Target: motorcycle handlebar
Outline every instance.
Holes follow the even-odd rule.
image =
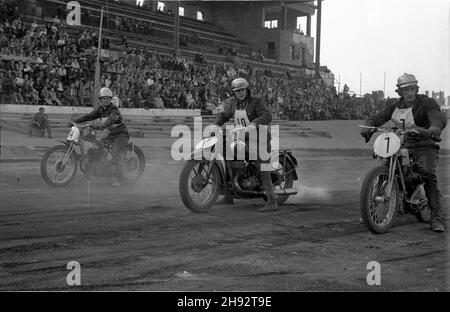
[[[92,127],[90,128],[95,127],[90,123],[82,124],[78,124],[74,122],[72,122],[72,125],[80,129],[82,129],[90,127]]]
[[[379,127],[369,126],[359,125],[360,127],[369,129],[370,135],[378,131],[385,133],[390,132],[397,132],[401,134],[411,134],[417,136],[419,135],[419,131],[415,129],[401,130],[400,130],[396,127]],[[436,142],[440,142],[443,140],[438,136],[432,135],[428,136],[434,141]],[[366,138],[366,144],[368,140]]]

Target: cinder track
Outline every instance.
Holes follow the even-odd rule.
[[[275,213],[260,213],[255,209],[263,204],[262,200],[238,201],[232,206],[215,206],[207,214],[193,214],[184,207],[178,195],[178,179],[182,164],[169,159],[167,150],[162,149],[158,154],[147,155],[148,165],[142,179],[137,184],[119,189],[113,187],[106,181],[87,182],[80,174],[69,187],[60,189],[47,186],[39,176],[39,163],[1,163],[0,189],[0,290],[207,290],[263,290],[267,291],[350,290],[400,290],[449,291],[448,248],[447,236],[431,232],[425,224],[417,223],[413,216],[400,216],[396,226],[386,235],[372,235],[359,220],[359,188],[364,175],[374,163],[370,157],[346,155],[341,151],[338,156],[296,153],[301,162],[300,194],[292,198]],[[444,156],[440,160],[439,181],[443,194],[442,203],[447,211],[449,182],[445,176],[450,167],[450,157]],[[71,287],[66,284],[67,263],[74,260],[81,264],[81,287]],[[374,260],[381,264],[381,286],[366,286],[367,263]]]

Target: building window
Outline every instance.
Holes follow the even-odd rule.
[[[165,3],[161,2],[158,1],[157,6],[157,10],[163,12],[165,11]]]
[[[183,7],[179,7],[179,16],[185,16],[185,8]]]
[[[204,15],[203,17],[203,12],[199,11],[197,11],[197,20],[202,21],[203,21]]]
[[[272,20],[270,21],[265,21],[264,27],[267,28],[277,28],[278,26],[278,20]]]

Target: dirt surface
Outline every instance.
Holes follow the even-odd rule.
[[[71,290],[234,291],[449,291],[448,248],[448,233],[438,234],[429,230],[429,225],[417,222],[413,216],[399,216],[396,226],[386,235],[374,235],[360,222],[359,193],[364,174],[375,164],[367,149],[339,149],[339,144],[333,148],[313,150],[296,146],[293,151],[300,163],[298,193],[276,212],[260,213],[256,209],[265,203],[261,199],[236,201],[233,206],[215,206],[207,213],[195,214],[184,208],[178,193],[178,179],[183,163],[173,161],[170,156],[170,141],[163,140],[146,145],[141,142],[147,158],[146,172],[138,184],[119,188],[111,187],[111,181],[101,180],[89,182],[79,173],[71,185],[65,188],[52,188],[41,180],[38,162],[0,163],[0,290]],[[439,180],[444,210],[449,208],[449,184],[450,155],[442,155],[439,166]],[[75,287],[66,285],[69,261],[79,261],[81,268],[81,286]],[[381,286],[367,286],[368,261],[378,261],[381,266]],[[56,144],[56,140],[39,139],[34,146],[46,140],[46,146]]]

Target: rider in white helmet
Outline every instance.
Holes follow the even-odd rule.
[[[405,73],[397,79],[397,88],[396,92],[400,95],[399,99],[389,100],[386,104],[385,109],[376,115],[372,116],[366,121],[366,125],[371,126],[380,126],[390,120],[396,124],[400,129],[415,129],[419,135],[409,134],[405,134],[404,144],[409,150],[412,155],[425,183],[425,191],[428,199],[431,212],[431,229],[437,232],[441,232],[445,231],[443,220],[444,218],[440,202],[440,196],[437,184],[436,169],[439,156],[439,145],[431,138],[440,136],[441,132],[446,126],[447,120],[441,111],[439,106],[434,99],[418,93],[418,82],[415,76],[411,74]],[[368,143],[373,132],[366,128],[361,131],[361,134]]]
[[[119,108],[112,103],[113,94],[110,88],[104,87],[100,89],[99,95],[100,105],[90,113],[75,119],[68,124],[72,127],[72,122],[79,123],[94,120],[99,118],[102,122],[101,125],[93,126],[97,129],[101,130],[108,129],[108,135],[101,140],[112,144],[112,156],[115,169],[115,176],[118,182],[113,185],[119,186],[123,180],[123,149],[127,144],[129,140],[129,135],[128,130],[122,118]]]
[[[231,82],[231,86],[233,97],[230,101],[226,102],[224,106],[224,111],[218,115],[214,124],[218,126],[221,126],[231,118],[234,117],[236,126],[243,126],[249,129],[253,128],[258,129],[258,141],[259,139],[259,125],[270,125],[272,118],[270,111],[267,108],[263,99],[252,96],[249,88],[249,84],[245,78],[236,78]],[[260,171],[262,181],[266,192],[267,200],[265,206],[259,209],[261,212],[278,210],[278,208],[271,178],[270,171]],[[220,203],[225,204],[233,204],[233,198],[231,194],[225,192],[225,196]],[[270,152],[270,142],[271,138],[269,131],[267,138],[267,145]],[[259,153],[257,153],[258,157],[257,163],[260,170],[262,160],[259,157]]]

